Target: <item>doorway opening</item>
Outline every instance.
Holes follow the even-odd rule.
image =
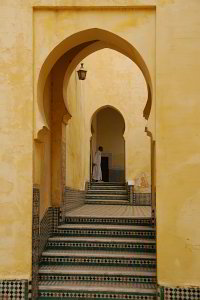
[[[102,177],[102,181],[107,182],[109,182],[109,157],[107,156],[103,156],[101,157],[101,161]]]
[[[94,157],[95,153],[99,146],[103,146],[103,152],[101,156],[102,181],[106,182],[125,182],[125,141],[123,136],[125,129],[125,125],[124,118],[118,110],[113,107],[109,106],[104,106],[95,112],[92,119],[91,130],[92,132],[90,162],[91,160],[91,176],[92,174],[92,164]]]

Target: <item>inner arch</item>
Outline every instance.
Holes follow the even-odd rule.
[[[48,127],[47,124],[44,110],[43,97],[44,88],[47,77],[52,68],[57,61],[67,52],[80,45],[80,52],[89,45],[86,43],[94,43],[100,41],[106,44],[106,46],[116,50],[120,52],[131,59],[139,67],[143,74],[148,87],[149,93],[147,104],[144,111],[145,113],[145,118],[149,117],[152,101],[152,84],[150,76],[149,71],[143,59],[135,47],[128,42],[124,39],[117,35],[108,31],[97,28],[91,28],[93,29],[84,30],[74,34],[69,37],[65,39],[54,48],[50,53],[44,62],[40,71],[38,80],[37,89],[37,93],[38,107],[40,115],[42,125]]]
[[[95,151],[97,150],[99,146],[103,146],[103,151],[101,155],[101,159],[102,179],[105,182],[125,182],[125,141],[123,136],[125,129],[125,121],[120,111],[114,107],[109,105],[104,106],[99,108],[93,115],[91,119],[91,131],[92,135],[91,142],[91,163],[95,155]],[[91,172],[92,170],[92,166],[91,164]]]

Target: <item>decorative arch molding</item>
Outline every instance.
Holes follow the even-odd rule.
[[[48,127],[46,120],[44,109],[43,100],[43,94],[46,81],[49,73],[56,62],[67,52],[78,46],[84,45],[79,52],[83,50],[86,47],[88,47],[88,43],[95,43],[96,50],[93,49],[93,52],[105,48],[110,48],[115,50],[123,54],[128,57],[139,67],[143,74],[147,85],[150,96],[147,101],[149,101],[148,108],[144,111],[144,115],[147,120],[150,113],[152,103],[152,83],[149,71],[147,66],[142,57],[135,47],[123,38],[109,31],[97,28],[93,28],[81,31],[80,31],[70,36],[65,39],[54,48],[49,54],[42,66],[38,76],[36,93],[37,101],[36,114],[35,121],[34,133],[35,139],[39,130],[43,127]],[[86,56],[92,53],[87,54],[87,51],[91,52],[92,48],[89,47],[86,51],[81,55]]]

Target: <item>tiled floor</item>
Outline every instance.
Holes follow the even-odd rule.
[[[147,206],[132,206],[112,205],[93,205],[89,204],[88,206],[87,204],[78,208],[66,213],[66,217],[73,217],[77,216],[84,217],[105,217],[130,218],[150,218],[151,216],[151,207]]]

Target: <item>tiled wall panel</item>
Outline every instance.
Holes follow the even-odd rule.
[[[181,287],[174,288],[166,287],[161,287],[159,288],[160,292],[160,298],[157,299],[162,300],[200,300],[200,287],[183,288]]]
[[[81,206],[84,204],[85,196],[85,191],[75,190],[77,189],[72,189],[68,187],[65,187],[64,197],[63,202],[62,211],[62,215],[63,221],[66,212]]]
[[[0,280],[0,299],[3,300],[12,300],[10,299],[17,300],[28,300],[28,281],[26,280]]]

